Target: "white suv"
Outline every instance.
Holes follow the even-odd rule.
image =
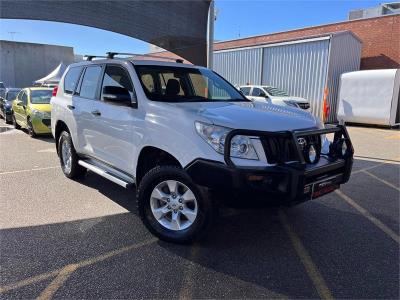
[[[266,102],[273,104],[286,106],[290,106],[300,108],[306,110],[310,109],[310,104],[308,100],[304,98],[300,97],[291,96],[286,92],[276,87],[263,85],[264,86],[258,85],[248,85],[244,86],[240,86],[239,89],[246,97],[253,101]]]
[[[151,232],[164,240],[176,242],[190,242],[210,227],[215,216],[217,199],[209,195],[216,195],[228,199],[238,196],[245,202],[261,197],[263,201],[279,200],[282,204],[296,203],[314,198],[330,192],[349,179],[352,165],[353,149],[345,127],[340,125],[326,128],[312,115],[299,109],[251,102],[229,83],[216,73],[206,68],[178,63],[143,61],[115,58],[112,52],[107,59],[80,62],[69,66],[53,93],[52,102],[52,129],[63,173],[70,178],[80,177],[89,170],[102,176],[124,187],[137,186],[138,211],[144,223]],[[335,136],[330,142],[326,137],[328,132]]]

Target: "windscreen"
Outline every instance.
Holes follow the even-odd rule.
[[[156,66],[144,65],[146,66],[134,66],[137,72],[141,83],[146,95],[150,100],[166,102],[196,102],[239,101],[249,101],[241,95],[242,94],[220,76],[212,71],[207,69],[188,68],[184,67]]]
[[[52,90],[50,89],[48,90],[32,90],[31,93],[31,103],[34,104],[49,104],[52,96]]]
[[[289,96],[288,93],[275,87],[264,87],[271,96],[281,97],[285,97]]]

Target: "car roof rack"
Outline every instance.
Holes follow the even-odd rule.
[[[107,58],[106,56],[90,55],[85,55],[82,57],[86,58],[86,61],[92,61],[94,57],[95,58]]]
[[[177,63],[183,63],[184,61],[183,59],[179,59],[171,58],[160,56],[148,54],[127,53],[115,52],[106,52],[108,60],[109,59],[114,59],[114,57],[118,55],[133,56],[142,56],[152,58],[167,60],[169,60],[173,61]]]

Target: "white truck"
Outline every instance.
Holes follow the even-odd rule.
[[[323,124],[309,113],[299,109],[251,102],[219,75],[206,68],[178,63],[133,60],[116,57],[118,53],[108,53],[108,58],[77,63],[69,66],[57,87],[53,90],[51,123],[62,170],[68,178],[82,177],[88,169],[124,187],[137,186],[136,195],[139,215],[149,230],[161,239],[174,242],[191,242],[212,226],[217,210],[214,192],[227,197],[243,194],[242,201],[250,201],[255,197],[261,197],[265,202],[276,198],[283,204],[297,203],[317,197],[332,191],[348,180],[352,169],[353,148],[345,127],[340,125],[324,128]],[[335,136],[331,142],[324,137],[329,133]]]

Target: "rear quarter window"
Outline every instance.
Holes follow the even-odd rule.
[[[82,67],[72,67],[74,68],[70,68],[64,79],[64,92],[67,94],[73,94],[79,80],[82,69]]]

